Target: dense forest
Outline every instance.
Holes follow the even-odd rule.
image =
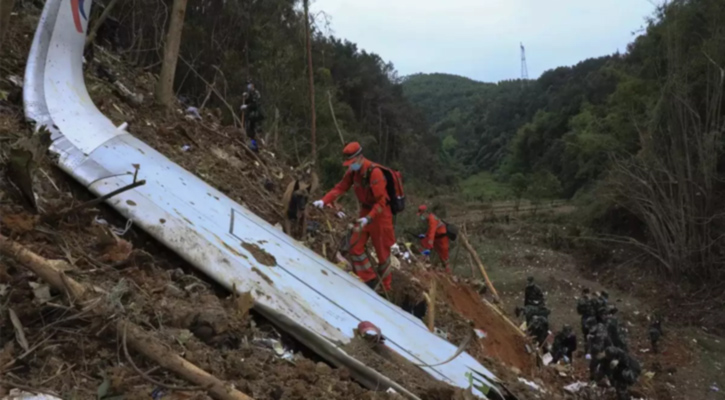
[[[230,109],[238,110],[248,80],[254,82],[262,97],[262,109],[265,116],[263,135],[279,155],[299,164],[311,161],[311,122],[304,11],[300,0],[242,0],[226,1],[206,0],[189,4],[186,13],[175,85],[176,95],[190,105],[221,110],[227,123],[234,123]],[[324,184],[331,185],[341,175],[339,157],[342,147],[341,134],[344,141],[360,140],[370,157],[403,170],[413,179],[445,183],[437,156],[438,140],[424,135],[428,128],[420,114],[403,95],[401,81],[392,65],[375,54],[361,50],[353,43],[324,34],[325,19],[323,14],[311,17],[312,54],[315,95],[318,162]],[[172,1],[154,1],[141,4],[120,3],[114,8],[112,26],[118,27],[105,39],[138,67],[155,71],[161,62],[160,48]],[[223,96],[211,95],[209,83]],[[335,128],[334,111],[341,133]]]
[[[330,187],[343,172],[338,158],[344,141],[360,140],[369,157],[404,171],[410,191],[427,195],[446,192],[483,180],[482,192],[468,200],[491,200],[486,188],[504,184],[507,197],[578,198],[587,217],[586,224],[597,228],[597,234],[614,234],[610,240],[636,244],[656,259],[662,271],[677,272],[696,264],[699,278],[713,276],[725,250],[718,239],[722,228],[722,205],[716,199],[722,191],[722,95],[725,52],[725,3],[719,0],[675,0],[659,8],[624,53],[585,60],[576,65],[548,70],[537,79],[484,83],[446,74],[399,76],[392,64],[348,41],[325,34],[325,15],[310,15],[312,72],[314,80],[317,160],[313,160],[304,2],[295,0],[206,0],[193,3],[187,8],[174,87],[177,96],[187,104],[220,110],[228,124],[235,122],[231,114],[239,108],[247,81],[252,79],[261,93],[265,119],[263,133],[268,146],[279,156],[299,165],[315,161],[324,185]],[[171,12],[171,1],[118,4],[108,25],[116,28],[101,38],[137,66],[156,73],[162,61],[162,40]]]
[[[722,249],[719,238],[723,227],[722,208],[716,199],[722,194],[723,165],[722,161],[723,103],[722,95],[725,59],[725,2],[713,0],[679,0],[660,7],[648,22],[646,28],[628,47],[626,52],[583,61],[576,65],[547,71],[534,81],[517,80],[488,84],[446,74],[414,75],[406,78],[403,85],[406,96],[427,115],[432,127],[428,134],[441,141],[439,156],[442,164],[469,183],[493,177],[493,181],[507,183],[513,196],[578,198],[588,222],[611,241],[634,244],[655,258],[660,268],[668,272],[685,271],[704,278],[715,274],[715,265],[722,260]]]

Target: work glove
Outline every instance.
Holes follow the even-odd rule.
[[[427,236],[424,234],[420,234],[419,233],[418,238],[423,239]]]
[[[421,253],[421,254],[425,256],[430,256],[431,252],[431,251],[427,249],[425,250]]]
[[[324,206],[325,205],[323,200],[318,200],[314,202],[313,201],[313,206],[317,208],[322,209]]]
[[[369,222],[369,219],[366,217],[365,217],[358,219],[357,222],[360,228],[364,228]]]

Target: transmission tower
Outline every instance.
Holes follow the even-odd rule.
[[[529,79],[528,72],[525,49],[524,45],[521,42],[520,46],[521,50],[521,79],[523,80],[527,80]]]

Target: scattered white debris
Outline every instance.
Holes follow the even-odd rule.
[[[574,383],[573,383],[564,387],[564,390],[569,392],[572,393],[576,393],[580,391],[582,389],[589,386],[586,382],[579,381]]]
[[[397,394],[397,390],[396,392],[393,388],[388,388],[386,391],[386,393],[395,394]]]
[[[535,390],[537,390],[541,392],[546,393],[546,391],[540,387],[540,386],[533,382],[523,378],[519,377],[518,380],[520,382],[526,385]]]
[[[43,284],[36,282],[28,282],[29,286],[33,289],[34,298],[38,301],[39,304],[44,304],[48,302],[52,297],[50,293],[50,288],[47,284]]]
[[[201,120],[202,118],[199,112],[198,108],[191,106],[186,109],[186,114],[187,118],[197,120]]]
[[[713,384],[710,388],[711,391],[715,392],[719,392],[720,390],[718,386],[716,385],[718,384]]]
[[[57,397],[51,395],[43,394],[36,394],[24,391],[17,389],[12,389],[8,395],[2,398],[2,400],[63,400]]]
[[[185,145],[181,147],[181,150],[184,152],[186,152],[190,150],[191,148],[191,146],[189,145]]]
[[[483,339],[487,338],[487,332],[480,329],[474,329],[475,332],[479,339]]]
[[[23,87],[23,78],[22,78],[19,76],[15,75],[11,75],[7,77],[8,82],[9,81],[18,87]]]
[[[437,327],[434,328],[434,333],[438,336],[446,340],[448,339],[448,335],[447,332],[444,331]]]
[[[642,348],[644,349],[640,349],[639,352],[642,353],[649,353],[650,351],[650,349],[646,348]]]
[[[553,360],[553,356],[549,353],[547,353],[542,356],[542,361],[544,365],[544,366],[548,366]]]

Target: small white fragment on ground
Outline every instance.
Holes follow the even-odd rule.
[[[546,393],[544,392],[547,392],[540,387],[540,386],[533,382],[523,378],[520,377],[519,376],[518,381],[526,385],[535,390]]]
[[[710,388],[711,391],[715,392],[719,392],[720,390],[718,386],[716,385],[718,384],[713,384]]]
[[[43,284],[30,281],[32,282],[28,282],[29,286],[32,288],[35,299],[40,304],[44,304],[49,301],[52,297],[50,293],[50,288],[47,284]]]
[[[185,145],[181,147],[181,150],[184,152],[186,152],[190,150],[191,148],[191,146],[189,145]]]
[[[585,382],[580,381],[573,383],[564,387],[564,390],[569,392],[572,393],[576,393],[580,391],[582,389],[588,386],[589,385]]]
[[[642,348],[644,349],[640,349],[639,352],[642,353],[649,353],[650,351],[650,349],[646,348]]]
[[[50,395],[44,394],[36,394],[24,391],[17,389],[12,389],[8,395],[2,398],[2,400],[62,400],[61,398]]]
[[[548,366],[553,360],[553,356],[549,353],[547,353],[542,356],[542,361],[544,365],[544,366]]]
[[[649,371],[644,374],[644,375],[646,378],[651,379],[655,376],[655,372],[651,371]]]
[[[7,77],[8,81],[9,81],[18,87],[23,87],[23,78],[22,78],[19,76],[15,75],[11,75]]]
[[[479,339],[483,339],[487,338],[487,332],[484,331],[480,329],[474,329],[475,332]]]
[[[388,388],[386,391],[386,393],[393,394],[397,394],[397,390],[396,392],[393,388]]]
[[[7,293],[9,286],[5,284],[0,284],[0,297],[4,297]]]

